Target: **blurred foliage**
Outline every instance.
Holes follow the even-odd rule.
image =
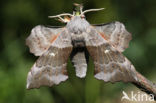
[[[123,22],[128,30],[132,33],[133,38],[128,49],[124,53],[132,62],[138,71],[140,72],[150,79],[156,82],[156,70],[155,72],[156,66],[156,13],[156,0],[90,0],[86,1],[80,0],[4,0],[0,0],[0,21],[1,19],[0,26],[0,49],[1,47],[0,56],[0,82],[1,80],[0,89],[0,103],[74,103],[114,103],[120,101],[122,90],[134,90],[128,88],[136,88],[130,84],[118,83],[114,84],[108,83],[94,79],[93,74],[93,64],[90,60],[89,64],[86,78],[82,79],[76,77],[74,69],[69,60],[68,67],[69,79],[57,86],[50,87],[43,87],[39,89],[26,90],[26,77],[28,72],[33,64],[37,58],[32,54],[29,53],[28,47],[26,47],[25,42],[26,37],[30,34],[31,29],[35,26],[40,24],[47,25],[64,25],[57,21],[47,18],[47,16],[59,14],[64,12],[68,12],[72,13],[73,3],[75,2],[84,4],[85,9],[96,8],[100,8],[102,7],[107,8],[103,11],[93,13],[89,13],[86,15],[88,20],[91,24],[95,24],[107,22],[118,21]]]

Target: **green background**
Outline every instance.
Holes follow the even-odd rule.
[[[120,103],[123,89],[125,92],[131,91],[137,88],[130,84],[118,83],[112,84],[101,81],[94,79],[93,74],[93,69],[94,69],[92,61],[89,62],[89,64],[86,78],[82,79],[75,76],[75,72],[73,67],[69,61],[68,68],[69,79],[59,85],[51,87],[43,87],[39,89],[26,90],[26,82],[27,74],[37,57],[30,53],[28,48],[25,44],[25,39],[29,36],[31,29],[35,26],[40,24],[47,25],[65,25],[53,19],[48,19],[48,15],[54,15],[66,12],[72,13],[73,3],[84,3],[84,9],[99,8],[106,8],[105,10],[97,12],[88,13],[86,16],[87,20],[92,24],[105,23],[115,21],[119,21],[125,24],[128,31],[132,33],[133,38],[128,49],[123,54],[133,63],[137,70],[143,74],[147,78],[155,82],[156,80],[156,14],[156,0],[87,0],[85,1],[79,0],[27,0],[0,0],[0,49],[1,47],[0,54],[0,103],[115,103],[113,102]]]

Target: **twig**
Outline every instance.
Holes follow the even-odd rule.
[[[142,91],[146,92],[147,94],[151,94],[155,97],[154,98],[156,102],[156,84],[153,83],[146,78],[138,72],[136,71],[132,71],[135,72],[136,76],[135,74],[136,77],[134,77],[138,79],[131,83],[133,84],[137,87]]]

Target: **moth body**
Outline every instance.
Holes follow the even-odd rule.
[[[75,47],[84,47],[85,45],[85,37],[87,36],[86,31],[88,27],[89,29],[90,24],[84,19],[86,18],[81,18],[81,16],[75,16],[70,20],[72,21],[68,22],[66,27],[69,33],[70,35],[71,33],[71,37],[72,45]]]

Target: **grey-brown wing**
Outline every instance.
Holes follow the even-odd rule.
[[[87,33],[88,35],[88,37],[86,39],[86,46],[88,50],[88,51],[92,58],[94,62],[95,70],[95,78],[102,80],[104,80],[106,82],[113,82],[122,81],[126,82],[133,81],[135,77],[131,76],[135,73],[132,71],[136,69],[134,67],[127,58],[123,56],[123,54],[117,50],[114,46],[110,45],[108,41],[107,41],[103,38],[99,34],[94,28],[90,28],[92,29]]]
[[[93,26],[97,31],[99,34],[100,35],[106,40],[119,51],[122,52],[127,48],[128,48],[129,42],[131,39],[132,38],[130,33],[128,32],[123,24],[119,22],[114,22],[110,23],[98,25],[95,25]]]
[[[65,81],[68,77],[66,68],[67,62],[67,61],[72,50],[72,48],[70,36],[68,33],[68,31],[64,30],[64,31],[60,33],[60,34],[57,38],[51,45],[48,50],[44,53],[42,55],[36,62],[31,69],[32,70],[28,73],[27,82],[27,89],[35,88],[39,88],[41,86],[52,86],[54,84],[58,84],[62,81]]]
[[[77,47],[79,48],[74,48],[71,54],[71,60],[75,68],[76,72],[76,76],[80,77],[81,78],[82,78],[86,76],[87,68],[88,58],[90,57],[88,57],[86,48],[82,47]]]
[[[31,33],[27,39],[26,40],[26,45],[30,48],[30,52],[34,54],[36,56],[41,56],[47,49],[48,51],[48,49],[52,43],[52,41],[53,43],[61,32],[62,32],[63,28],[51,28],[40,25],[39,25],[35,27],[34,27],[31,32]]]

